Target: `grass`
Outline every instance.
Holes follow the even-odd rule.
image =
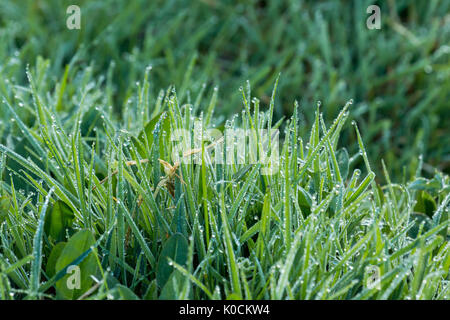
[[[448,12],[450,4],[446,1],[419,2],[411,0],[380,1],[382,30],[368,30],[365,25],[367,17],[366,8],[375,2],[367,0],[349,3],[342,1],[197,1],[193,4],[189,1],[111,1],[27,0],[19,2],[7,0],[0,3],[0,57],[4,62],[1,72],[1,93],[8,97],[12,94],[5,89],[7,79],[22,85],[28,84],[24,70],[27,64],[50,69],[46,77],[36,80],[50,91],[58,83],[63,83],[66,66],[71,65],[67,73],[72,77],[86,67],[106,85],[107,104],[118,114],[126,109],[137,81],[142,82],[142,72],[149,64],[153,67],[149,92],[157,96],[160,89],[175,84],[180,100],[194,99],[200,91],[210,95],[217,85],[220,115],[229,119],[242,99],[237,88],[249,78],[257,96],[265,103],[269,104],[271,87],[279,73],[283,74],[280,80],[274,119],[292,115],[294,99],[303,107],[314,106],[317,100],[322,101],[323,111],[328,119],[335,118],[348,99],[354,99],[354,111],[350,116],[366,127],[362,132],[375,172],[382,177],[381,158],[385,160],[390,174],[398,181],[411,179],[419,165],[418,156],[423,156],[423,174],[432,177],[436,168],[449,174],[448,100],[449,44]],[[81,31],[69,30],[65,26],[67,6],[78,4],[82,10]],[[342,141],[352,153],[359,150],[354,132],[343,132]],[[303,120],[310,126],[314,120],[314,111],[302,113]],[[72,103],[61,95],[58,109],[72,108]],[[306,125],[299,128],[303,136],[308,134]]]
[[[39,73],[29,70],[30,87],[25,90],[22,109],[37,121],[35,126],[27,126],[8,101],[4,101],[13,116],[11,120],[21,133],[22,152],[18,153],[14,144],[0,145],[4,179],[1,184],[2,199],[0,296],[4,299],[56,298],[123,299],[378,299],[448,299],[450,258],[448,241],[449,177],[437,171],[433,179],[422,178],[418,169],[416,177],[404,184],[392,184],[386,170],[386,186],[377,185],[358,126],[353,122],[360,149],[355,155],[348,155],[347,150],[339,145],[340,134],[354,107],[351,100],[344,106],[335,120],[327,127],[319,104],[309,137],[299,135],[301,109],[297,105],[293,115],[287,120],[270,125],[275,103],[265,112],[259,111],[259,100],[254,98],[249,84],[242,90],[243,108],[241,113],[221,127],[215,118],[205,117],[198,107],[203,98],[196,99],[197,105],[180,104],[175,90],[170,88],[164,92],[166,99],[160,97],[141,99],[135,110],[157,113],[144,127],[139,120],[140,114],[129,111],[130,121],[116,121],[107,107],[91,107],[100,90],[88,85],[77,87],[74,98],[79,107],[70,112],[57,112],[58,96],[67,93],[56,90],[53,95],[43,95],[35,85]],[[211,162],[214,152],[207,141],[202,143],[200,164],[194,164],[194,158],[175,166],[172,156],[173,143],[169,135],[177,128],[185,128],[193,133],[196,119],[217,128],[282,128],[284,138],[280,146],[279,171],[273,175],[261,175],[261,164],[239,164],[237,156],[230,165]],[[80,290],[68,290],[68,267],[78,264],[81,276]],[[367,268],[379,267],[380,287],[367,287]],[[135,97],[139,97],[148,80],[145,73],[142,86],[136,88]],[[360,157],[365,164],[364,171],[354,167]],[[17,190],[19,183],[28,186],[27,193]],[[216,100],[207,103],[214,111]]]
[[[389,1],[382,8],[382,31],[365,29],[365,2],[343,5],[329,1],[257,1],[217,2],[151,1],[115,2],[81,1],[83,28],[79,31],[65,29],[65,1],[4,1],[0,4],[0,256],[0,299],[450,299],[450,266],[449,239],[450,179],[448,175],[448,25],[448,2]],[[263,174],[267,166],[253,161],[250,154],[231,151],[240,144],[218,139],[213,141],[199,127],[218,130],[249,129],[257,148],[276,145],[275,135],[267,141],[258,133],[262,129],[279,129],[279,162],[273,175]],[[172,156],[177,144],[170,135],[180,129],[203,138],[181,162]],[[217,146],[225,145],[224,164],[216,163]]]

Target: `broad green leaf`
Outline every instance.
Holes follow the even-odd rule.
[[[170,276],[161,291],[161,293],[159,299],[162,300],[174,300],[178,299],[178,295],[182,290],[184,279],[184,278],[181,272],[177,270],[175,270]]]
[[[58,200],[53,206],[50,212],[46,217],[44,230],[46,234],[51,237],[57,241],[62,241],[64,238],[66,229],[71,227],[75,215],[70,207],[62,201]]]
[[[51,278],[56,274],[56,264],[62,252],[66,245],[66,242],[58,242],[53,248],[48,259],[46,267],[46,272],[48,277]]]
[[[116,285],[115,289],[117,292],[119,297],[116,299],[121,300],[140,300],[138,296],[132,291],[127,287],[124,286],[120,284],[119,284],[117,285]]]
[[[176,233],[167,240],[161,253],[157,264],[156,277],[159,288],[163,288],[173,271],[174,270],[173,266],[169,265],[169,258],[181,265],[185,264],[187,260],[188,250],[188,243],[186,239],[182,234]]]
[[[436,203],[431,195],[425,191],[420,191],[417,196],[416,203],[415,208],[414,206],[414,211],[423,213],[427,215],[427,216],[431,218],[432,217],[434,212],[436,211],[437,207]]]
[[[147,153],[144,148],[146,147],[146,140],[148,143],[148,147],[151,148],[153,144],[154,138],[154,131],[159,121],[161,120],[159,129],[161,135],[161,132],[165,132],[165,139],[160,139],[160,154],[163,154],[162,150],[165,146],[169,142],[171,129],[169,117],[167,113],[161,112],[151,120],[139,134],[137,138],[131,138],[138,152],[141,156],[145,158]]]
[[[148,287],[146,292],[144,296],[144,300],[155,300],[159,297],[157,296],[158,292],[157,284],[156,280],[153,280]]]
[[[298,193],[297,197],[299,205],[302,211],[304,217],[308,216],[311,212],[312,200],[310,195],[306,190],[299,186],[297,187]]]
[[[96,276],[97,270],[97,263],[93,251],[78,265],[79,269],[80,283],[79,288],[76,284],[77,268],[71,274],[67,274],[56,283],[56,288],[58,297],[64,299],[76,299],[88,290],[92,286],[93,282],[92,275]],[[81,230],[70,238],[57,261],[55,270],[57,272],[70,265],[77,258],[96,243],[92,233],[88,230]]]
[[[412,190],[426,190],[430,192],[437,192],[435,191],[440,190],[444,187],[443,186],[440,180],[436,177],[430,180],[420,177],[422,178],[418,178],[411,183],[409,184],[408,188]]]

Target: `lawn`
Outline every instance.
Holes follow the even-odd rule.
[[[4,1],[0,4],[0,299],[395,299],[450,299],[450,236],[450,96],[450,4],[446,1],[381,1],[381,30],[366,28],[368,1],[127,1]],[[66,8],[73,3],[81,8],[81,29],[68,30]]]

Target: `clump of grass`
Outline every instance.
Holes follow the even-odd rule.
[[[299,129],[301,109],[296,103],[292,117],[272,124],[276,93],[275,88],[267,111],[253,95],[249,82],[241,91],[243,111],[225,123],[213,116],[217,101],[214,93],[202,109],[205,97],[200,94],[191,104],[181,104],[175,88],[169,88],[153,99],[147,95],[148,73],[133,94],[137,102],[124,111],[122,119],[116,119],[110,109],[102,103],[102,85],[95,86],[88,70],[70,81],[83,85],[57,86],[52,95],[39,85],[39,68],[27,72],[30,84],[27,88],[9,87],[18,94],[15,100],[4,98],[3,105],[11,112],[12,132],[20,132],[20,137],[0,146],[1,197],[0,234],[0,298],[5,299],[46,298],[87,299],[449,299],[449,221],[450,178],[437,171],[433,179],[421,178],[419,169],[416,177],[401,184],[392,183],[386,169],[386,186],[378,184],[356,122],[354,128],[360,151],[353,155],[340,145],[339,138],[352,111],[351,101],[345,104],[335,120],[327,124],[318,105],[309,136],[302,136]],[[193,132],[195,119],[215,128],[281,128],[284,138],[280,148],[280,169],[275,175],[261,175],[261,165],[247,163],[217,164],[211,161],[211,149],[205,141],[198,153],[202,165],[192,162],[175,164],[172,155],[173,143],[169,133],[181,128]],[[78,266],[81,278],[78,288],[70,288],[72,266]],[[68,94],[77,107],[57,110],[62,97]],[[371,287],[367,270],[379,270],[379,283]],[[363,159],[364,170],[355,167],[356,159]]]

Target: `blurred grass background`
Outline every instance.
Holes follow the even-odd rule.
[[[161,89],[174,85],[182,103],[189,103],[202,93],[211,96],[215,87],[219,86],[218,107],[215,115],[218,122],[243,109],[238,88],[250,81],[255,96],[260,98],[263,106],[268,107],[270,96],[276,77],[281,73],[276,99],[275,119],[292,113],[295,99],[301,106],[303,127],[308,128],[313,118],[315,106],[319,100],[327,120],[333,119],[347,100],[354,99],[350,116],[358,121],[371,159],[380,173],[382,157],[395,181],[415,173],[421,154],[424,162],[424,176],[433,175],[435,167],[449,174],[450,168],[450,1],[419,1],[409,0],[375,1],[249,1],[112,0],[107,1],[43,0],[1,0],[0,5],[0,94],[18,109],[19,99],[31,99],[23,86],[27,85],[25,69],[28,63],[37,76],[37,89],[44,97],[65,83],[67,96],[61,98],[61,112],[66,112],[76,106],[76,89],[87,83],[94,87],[101,87],[105,93],[91,99],[93,105],[110,105],[119,120],[126,118],[126,112],[133,112],[131,96],[142,79],[147,67],[151,64],[149,97],[155,101]],[[19,137],[21,133],[9,122],[10,116],[4,105],[0,104],[0,142]],[[381,7],[382,30],[368,30],[366,26],[366,7],[374,3]],[[66,9],[71,3],[81,7],[81,30],[68,30],[66,26]],[[357,150],[356,139],[351,130],[345,130],[341,143],[352,151]],[[37,124],[24,109],[20,114],[29,126]]]

